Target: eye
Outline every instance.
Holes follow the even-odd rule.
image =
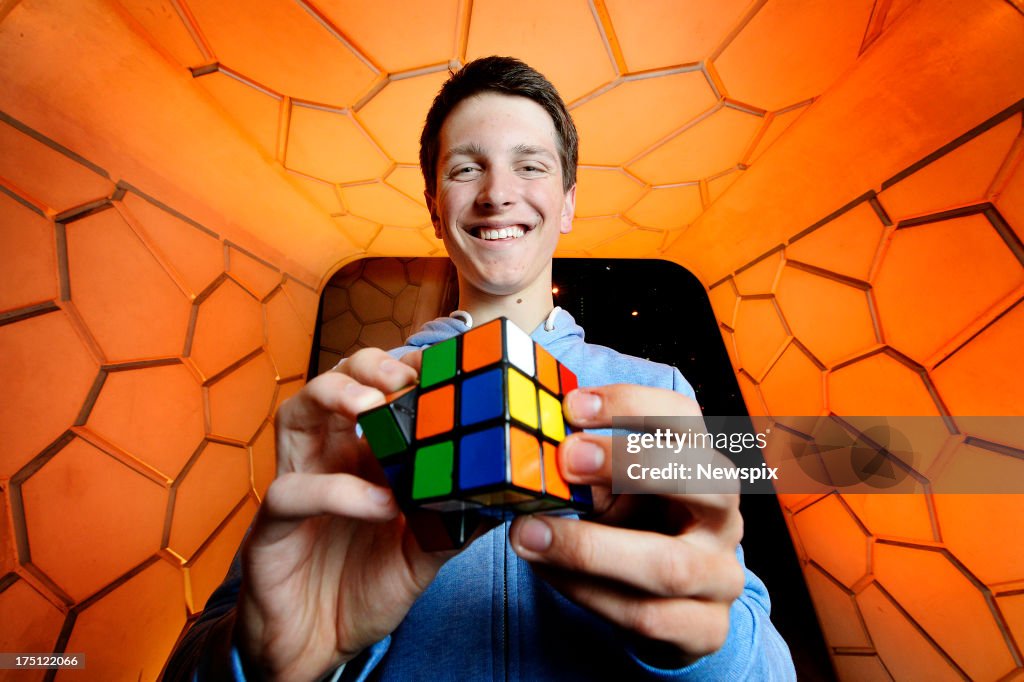
[[[480,167],[476,165],[463,165],[455,168],[451,171],[450,175],[453,179],[460,180],[472,179],[478,176],[481,171]]]
[[[518,172],[528,175],[541,175],[547,173],[547,168],[543,165],[531,162],[524,162],[518,166]]]

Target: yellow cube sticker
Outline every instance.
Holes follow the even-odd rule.
[[[535,429],[538,427],[537,390],[533,382],[517,370],[510,368],[508,374],[509,408],[511,417]]]
[[[546,391],[540,390],[539,400],[541,428],[544,434],[557,442],[564,440],[565,434],[565,427],[563,419],[562,408],[561,402],[554,396]]]

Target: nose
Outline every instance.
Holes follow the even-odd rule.
[[[512,206],[515,202],[515,176],[510,171],[498,168],[489,168],[485,174],[480,185],[476,201],[478,206],[492,210],[498,210]]]

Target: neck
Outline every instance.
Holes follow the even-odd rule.
[[[554,306],[550,278],[540,278],[539,282],[524,290],[511,294],[494,294],[476,289],[460,277],[459,309],[467,311],[473,316],[474,326],[478,326],[489,321],[503,316],[509,319],[528,333],[532,333],[547,318]]]

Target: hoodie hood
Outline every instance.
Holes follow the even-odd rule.
[[[546,330],[542,322],[531,334],[532,339],[546,348],[557,358],[560,351],[584,340],[584,331],[569,313],[559,307],[553,319],[552,330]],[[404,347],[395,350],[395,354],[403,354],[412,350],[426,347],[463,333],[471,329],[461,319],[450,317],[441,317],[428,322],[419,330],[408,338]]]

